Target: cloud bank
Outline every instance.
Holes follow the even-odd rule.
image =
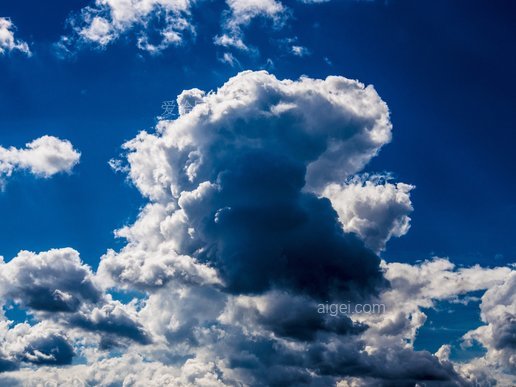
[[[79,161],[80,157],[80,153],[74,149],[72,145],[69,141],[50,136],[45,135],[26,144],[25,148],[17,148],[13,147],[5,148],[0,145],[0,187],[4,187],[7,180],[14,172],[19,170],[26,171],[40,178],[48,178],[60,172],[70,172]]]

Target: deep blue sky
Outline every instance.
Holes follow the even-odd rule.
[[[380,2],[339,1],[311,6],[285,1],[293,9],[293,17],[283,30],[273,31],[258,21],[246,32],[246,41],[260,50],[257,56],[236,53],[243,69],[266,68],[281,78],[296,78],[303,74],[313,77],[341,75],[374,85],[392,112],[394,139],[368,167],[368,171],[391,171],[401,181],[416,185],[412,198],[415,209],[410,232],[398,240],[391,240],[384,255],[387,259],[413,262],[437,254],[460,264],[498,265],[513,262],[516,255],[516,195],[514,143],[516,139],[514,117],[516,102],[516,40],[515,5],[511,2],[484,1]],[[33,54],[31,58],[15,53],[0,58],[0,145],[19,146],[46,133],[68,139],[82,152],[82,159],[72,176],[63,175],[47,180],[37,180],[28,175],[17,175],[0,195],[0,254],[10,260],[20,249],[39,250],[68,246],[78,249],[84,260],[94,266],[107,248],[121,246],[113,238],[112,231],[133,220],[143,202],[136,190],[125,183],[123,176],[112,172],[106,162],[119,154],[121,144],[142,129],[151,129],[160,113],[162,101],[172,99],[185,88],[213,89],[240,70],[218,60],[224,51],[212,44],[212,37],[220,32],[220,3],[196,11],[197,39],[153,57],[138,51],[129,35],[103,51],[84,49],[73,59],[62,60],[56,56],[52,45],[66,30],[64,21],[69,13],[86,5],[87,1],[55,1],[50,8],[43,1],[0,2],[0,16],[9,16],[17,26],[17,36],[30,43]],[[299,59],[287,53],[279,40],[293,36],[313,54]]]

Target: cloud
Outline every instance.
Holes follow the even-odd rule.
[[[26,144],[26,147],[20,149],[13,147],[5,148],[0,145],[0,187],[4,187],[7,179],[17,170],[26,170],[37,177],[48,178],[60,172],[66,172],[70,173],[74,166],[79,163],[80,154],[72,145],[69,141],[50,136],[45,135]]]
[[[478,341],[488,352],[482,357],[463,366],[464,372],[469,374],[471,378],[479,380],[493,378],[509,385],[516,365],[516,272],[512,271],[506,278],[504,282],[498,284],[488,289],[484,295],[480,306],[483,325],[478,328],[468,332],[463,337],[465,348]]]
[[[137,322],[137,317],[126,308],[119,302],[111,302],[105,304],[101,307],[96,307],[86,312],[79,312],[70,319],[70,325],[76,327],[94,332],[99,332],[108,333],[103,338],[103,343],[109,343],[109,346],[117,343],[116,336],[130,339],[141,344],[147,344],[151,342],[151,338],[139,322]]]
[[[13,51],[18,51],[30,56],[31,52],[27,43],[21,40],[16,39],[14,34],[16,29],[10,18],[0,17],[0,55],[4,55]]]
[[[183,92],[178,98],[180,117],[173,121],[160,121],[157,134],[141,133],[123,146],[127,149],[131,180],[151,202],[140,215],[136,224],[117,233],[130,241],[120,254],[110,252],[101,260],[99,275],[127,285],[130,278],[135,285],[161,286],[173,277],[214,283],[216,275],[208,272],[215,269],[225,288],[235,293],[262,292],[276,285],[322,296],[334,291],[356,296],[371,291],[382,283],[378,258],[351,234],[344,233],[330,202],[314,195],[328,185],[358,171],[390,138],[391,127],[386,106],[371,87],[340,77],[329,77],[325,80],[303,78],[298,81],[280,80],[264,71],[240,73],[215,92],[207,94],[197,89]],[[318,120],[315,112],[326,112]]]
[[[40,311],[55,312],[59,311],[70,312],[77,311],[83,302],[98,302],[102,295],[95,283],[91,270],[81,263],[78,252],[72,249],[56,249],[38,254],[26,251],[22,251],[14,258],[8,262],[0,264],[0,290],[4,298],[10,298],[24,306]]]
[[[5,370],[11,370],[18,369],[21,364],[46,365],[63,365],[70,364],[74,355],[74,350],[67,336],[55,325],[44,322],[32,326],[23,322],[9,329],[5,320],[0,323],[0,366]]]
[[[152,53],[156,53],[172,45],[182,44],[185,34],[194,34],[194,29],[190,21],[190,12],[195,1],[191,0],[170,1],[166,0],[96,0],[93,4],[82,9],[80,13],[72,17],[68,21],[72,28],[74,34],[62,38],[58,46],[66,52],[71,52],[80,44],[90,44],[100,48],[104,48],[121,37],[130,33],[134,35],[139,49]],[[150,37],[157,34],[157,38]]]
[[[25,309],[38,321],[48,321],[66,328],[93,332],[101,336],[102,341],[112,343],[109,345],[120,345],[123,340],[127,339],[146,345],[152,340],[138,321],[133,305],[124,305],[105,294],[91,268],[81,262],[78,252],[70,248],[48,250],[39,254],[23,251],[7,263],[2,261],[0,265],[0,292],[4,304],[14,303],[20,308]]]
[[[249,49],[243,40],[243,28],[249,25],[255,19],[260,18],[270,20],[274,27],[280,27],[288,16],[286,7],[281,2],[274,0],[226,0],[229,9],[226,13],[225,20],[223,25],[224,33],[216,37],[214,41],[218,45],[237,48],[243,50]]]
[[[291,53],[296,56],[302,57],[307,56],[311,54],[310,50],[305,47],[296,45],[293,45],[291,48]]]
[[[410,227],[410,219],[409,215],[413,210],[410,198],[410,193],[414,186],[402,183],[391,184],[385,176],[377,175],[364,175],[354,177],[344,184],[332,184],[327,186],[321,194],[328,198],[339,215],[345,231],[354,233],[362,239],[368,247],[377,252],[384,250],[387,241],[393,237],[400,237],[406,234]]]

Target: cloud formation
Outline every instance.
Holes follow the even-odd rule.
[[[15,32],[16,29],[10,18],[0,17],[0,55],[4,55],[13,51],[18,51],[27,55],[30,56],[31,52],[29,47],[27,43],[21,40],[15,38]]]
[[[72,145],[68,140],[64,140],[51,136],[45,135],[26,144],[25,148],[17,148],[13,147],[5,148],[0,145],[0,187],[4,187],[7,179],[17,170],[24,170],[29,172],[37,177],[48,178],[60,172],[70,172],[79,161],[80,157],[80,153],[74,149]]]
[[[226,0],[229,9],[224,16],[223,30],[223,34],[216,37],[214,41],[218,45],[228,47],[232,47],[243,50],[249,50],[248,46],[244,43],[243,36],[243,29],[247,26],[255,19],[260,18],[268,20],[272,23],[273,27],[279,28],[285,20],[287,16],[287,9],[281,2],[274,0]]]
[[[159,121],[154,133],[142,132],[124,145],[128,165],[117,165],[147,200],[135,222],[115,232],[128,243],[118,251],[110,250],[102,257],[96,272],[82,262],[77,251],[67,248],[38,253],[22,252],[8,262],[0,262],[0,293],[5,307],[19,307],[31,317],[30,322],[14,324],[3,316],[0,326],[0,384],[42,383],[49,380],[70,386],[76,379],[92,385],[257,386],[265,385],[412,386],[416,385],[465,386],[496,380],[505,381],[514,363],[514,270],[510,268],[455,267],[448,259],[438,258],[416,264],[382,262],[373,250],[381,250],[390,237],[403,235],[408,229],[412,186],[393,182],[385,176],[358,174],[392,137],[388,108],[372,87],[336,75],[325,79],[280,80],[268,73],[247,71],[236,75],[215,91],[187,90],[178,95],[179,118]],[[476,340],[488,349],[486,355],[458,365],[450,360],[448,346],[435,353],[414,350],[415,337],[427,319],[423,308],[433,308],[441,300],[456,301],[472,292],[486,291],[482,299],[482,326],[464,336],[465,345]],[[384,313],[335,315],[318,312],[318,304],[323,302],[384,304]]]
[[[183,45],[189,37],[195,38],[197,31],[194,11],[209,7],[213,3],[203,0],[92,0],[90,4],[68,18],[70,34],[63,36],[57,45],[60,54],[71,54],[84,45],[104,49],[124,36],[134,41],[139,49],[155,54],[171,46]],[[220,33],[213,37],[213,43],[228,49],[236,49],[241,52],[256,53],[257,49],[245,43],[245,31],[252,23],[263,22],[270,28],[278,30],[284,27],[293,12],[281,0],[217,0],[225,5],[220,16]],[[286,50],[293,55],[305,56],[310,54],[310,50],[300,45],[293,45]],[[234,61],[229,61],[231,53],[227,52],[223,54],[224,61],[233,65]]]
[[[101,261],[99,273],[124,284],[130,276],[140,283],[147,278],[147,286],[163,285],[172,276],[198,281],[216,281],[208,268],[215,268],[225,288],[233,292],[262,292],[274,286],[286,286],[322,296],[334,291],[355,292],[370,291],[382,282],[378,258],[352,235],[344,233],[329,200],[315,196],[327,185],[345,178],[361,169],[390,138],[391,127],[386,106],[371,87],[340,77],[329,77],[325,80],[303,78],[298,81],[280,80],[264,71],[239,73],[216,92],[207,94],[197,89],[185,91],[178,98],[180,117],[173,121],[160,121],[156,135],[143,132],[126,144],[131,179],[141,192],[151,200],[135,225],[118,233],[131,242],[120,254],[108,253]]]
[[[409,215],[413,210],[410,198],[410,193],[414,186],[402,183],[393,184],[388,182],[388,178],[380,175],[363,175],[354,177],[344,184],[330,184],[323,190],[322,195],[328,198],[339,215],[345,231],[354,233],[360,237],[368,247],[377,252],[384,250],[387,241],[393,237],[401,237],[409,231],[410,225],[410,219]]]
[[[97,47],[104,48],[126,34],[133,33],[137,42],[138,48],[153,53],[164,49],[171,45],[177,45],[181,44],[186,33],[193,33],[194,29],[190,21],[190,12],[195,0],[179,0],[175,1],[161,0],[135,0],[131,1],[119,0],[96,0],[93,4],[82,9],[80,13],[69,19],[74,35],[61,38],[60,47],[66,50],[73,50],[75,45],[85,43],[90,43]],[[150,29],[156,31],[158,36],[156,39],[151,39]]]

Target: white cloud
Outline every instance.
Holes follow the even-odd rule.
[[[79,161],[80,157],[80,153],[74,149],[72,145],[69,141],[60,139],[52,136],[44,136],[26,144],[25,148],[17,148],[13,147],[5,148],[0,146],[0,186],[3,187],[7,179],[17,170],[25,170],[33,174],[38,177],[48,178],[60,172],[70,172]]]
[[[328,198],[339,215],[345,231],[355,233],[372,249],[377,252],[384,250],[387,241],[393,237],[400,237],[406,234],[410,227],[410,219],[409,215],[413,210],[410,198],[410,192],[415,186],[402,183],[393,184],[388,182],[387,177],[375,175],[371,176],[364,175],[355,177],[344,184],[330,184],[322,191],[322,195]]]
[[[464,365],[463,372],[469,374],[472,379],[490,378],[494,378],[504,385],[509,385],[511,381],[510,375],[516,367],[516,271],[512,271],[506,278],[504,282],[492,287],[483,295],[480,307],[482,321],[485,325],[466,333],[463,337],[465,347],[469,346],[476,341],[487,349],[487,353],[482,357]]]
[[[281,2],[274,0],[226,0],[229,10],[225,17],[225,21],[223,27],[225,33],[215,38],[215,43],[222,46],[229,47],[233,47],[244,50],[249,50],[243,39],[243,28],[249,25],[253,19],[260,18],[269,19],[274,27],[281,27],[287,16],[287,9]]]
[[[96,284],[91,270],[80,261],[78,252],[70,248],[65,249],[55,249],[37,254],[29,251],[21,251],[17,256],[6,263],[0,262],[0,293],[3,299],[10,299],[22,305],[38,311],[77,311],[83,302],[89,302],[97,303],[103,296]]]
[[[376,302],[384,303],[386,313],[379,315],[353,315],[354,319],[368,324],[370,328],[362,336],[372,354],[388,347],[399,347],[412,348],[415,339],[418,331],[426,322],[426,315],[422,312],[421,308],[434,308],[439,300],[455,301],[471,292],[488,289],[484,297],[488,296],[505,284],[514,276],[514,271],[507,267],[485,268],[479,266],[465,267],[458,268],[447,259],[436,258],[413,265],[406,263],[384,263],[385,277],[390,283],[391,287],[380,294]],[[474,373],[477,380],[481,380],[481,372],[477,363],[485,363],[485,358],[466,365],[461,364],[455,365],[465,379],[470,379]],[[441,361],[447,362],[447,348],[443,347],[437,354]],[[514,293],[505,299],[505,304],[515,302]],[[479,332],[484,332],[485,326],[465,336],[473,336]],[[504,378],[501,374],[497,378]]]
[[[209,160],[205,155],[209,148],[224,140],[219,128],[230,126],[236,135],[233,146],[249,146],[256,140],[256,145],[265,148],[280,141],[284,146],[284,152],[302,160],[307,166],[307,189],[320,193],[328,184],[344,182],[346,178],[361,170],[368,161],[377,154],[380,148],[391,140],[391,125],[387,106],[379,97],[374,88],[343,77],[331,76],[323,80],[304,77],[297,81],[279,80],[265,71],[245,71],[232,78],[215,92],[200,95],[198,89],[183,92],[178,98],[180,112],[186,102],[194,107],[174,121],[160,121],[157,135],[143,132],[123,146],[129,151],[128,160],[131,167],[130,177],[142,194],[154,201],[176,201],[182,191],[190,189],[192,183],[201,184],[210,172]],[[299,142],[290,142],[277,126],[280,121],[291,117],[296,120],[289,129],[292,136],[299,136]],[[248,122],[266,122],[271,129],[263,130],[251,126],[246,130],[239,128],[238,123],[244,120]],[[177,153],[177,161],[170,158],[173,153]],[[184,157],[188,161],[183,165],[179,163]],[[196,98],[185,98],[193,93]]]
[[[309,49],[305,47],[297,45],[293,45],[291,49],[292,54],[296,56],[302,57],[310,55],[311,53]]]
[[[79,15],[70,19],[75,36],[61,38],[59,46],[66,51],[71,51],[77,43],[86,43],[103,48],[126,34],[135,33],[138,48],[155,54],[171,45],[178,45],[182,43],[185,33],[195,33],[190,20],[190,12],[195,0],[96,0],[93,4],[82,9]],[[154,31],[159,35],[159,39],[151,39],[150,36]]]
[[[12,51],[19,51],[29,56],[32,54],[27,43],[21,40],[16,39],[14,33],[16,29],[10,18],[0,17],[0,55],[8,53]]]
[[[231,206],[216,201],[233,200],[231,195],[225,200],[223,191],[226,184],[219,179],[240,163],[231,158],[262,152],[266,159],[272,159],[276,153],[293,161],[297,176],[290,174],[278,184],[285,184],[292,178],[287,200],[296,201],[291,195],[302,195],[303,179],[307,179],[306,190],[321,191],[329,184],[339,181],[360,170],[369,159],[376,155],[380,147],[390,140],[391,127],[387,107],[371,87],[340,77],[329,77],[324,80],[305,78],[295,81],[278,79],[264,71],[247,72],[235,76],[215,92],[206,93],[198,89],[184,91],[177,99],[180,116],[175,120],[160,120],[155,135],[143,132],[126,144],[130,179],[150,202],[141,212],[136,223],[117,232],[118,236],[126,238],[129,242],[120,252],[110,251],[101,259],[99,274],[106,286],[119,285],[147,290],[164,286],[170,281],[230,286],[238,278],[236,271],[228,284],[214,266],[222,265],[214,257],[206,258],[212,248],[205,239],[204,228],[213,221],[222,228],[226,216],[233,216]],[[355,267],[356,272],[376,263],[378,258],[368,252]],[[265,284],[269,275],[265,269],[254,273],[245,267],[245,275],[255,275]],[[334,222],[333,211],[320,210],[320,216],[327,216],[329,222]],[[268,160],[260,163],[269,175],[275,168],[267,164]],[[361,249],[349,246],[351,257]],[[271,200],[284,192],[270,193]],[[328,250],[329,260],[337,253]],[[278,275],[292,275],[280,269]],[[250,186],[252,198],[254,188]],[[334,238],[330,232],[326,237]],[[250,169],[248,174],[257,173]]]

